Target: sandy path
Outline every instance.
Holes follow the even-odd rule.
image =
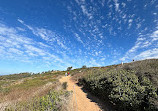
[[[81,88],[83,88],[78,86],[71,80],[69,79],[72,77],[68,76],[67,77],[63,77],[58,81],[62,82],[60,83],[67,82],[68,85],[67,90],[69,91],[73,91],[73,96],[72,100],[73,104],[72,102],[73,108],[72,106],[73,110],[74,111],[101,111],[101,110],[98,105],[94,102],[93,102],[89,99],[87,98],[87,94],[83,92]]]

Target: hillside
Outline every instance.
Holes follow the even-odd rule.
[[[62,104],[66,102],[70,99],[68,99],[70,96],[72,94],[64,89],[63,88],[61,83],[60,85],[59,78],[62,77],[64,74],[64,72],[53,72],[47,71],[49,72],[44,72],[40,74],[36,74],[24,73],[10,75],[0,76],[0,111],[6,111],[4,110],[11,111],[30,111],[35,110],[39,111],[50,110],[58,111],[59,110],[65,109],[68,107],[63,107],[68,104]]]
[[[97,110],[101,109],[107,111],[113,111],[117,110],[122,111],[158,111],[158,59],[152,59],[148,60],[136,61],[134,62],[114,65],[102,67],[92,67],[88,68],[85,66],[82,68],[71,70],[69,70],[71,77],[63,77],[67,71],[63,71],[53,72],[50,71],[36,74],[24,73],[10,75],[0,76],[0,110],[23,111],[35,110],[40,111],[51,110],[58,111],[62,111],[64,110],[69,111],[73,110],[73,108],[77,110],[88,109],[90,110],[91,107],[85,106],[88,104]],[[95,97],[101,103],[98,108],[96,100],[91,99]],[[76,98],[75,93],[77,95],[78,106],[71,105],[70,103],[76,104]],[[76,92],[74,92],[74,87],[72,86],[76,86]],[[70,100],[72,96],[74,99]],[[88,96],[90,94],[92,98]]]
[[[73,80],[79,81],[78,82],[78,84],[83,86],[83,87],[94,95],[101,99],[101,100],[105,102],[109,101],[109,102],[113,108],[122,111],[122,110],[127,111],[145,111],[143,110],[150,111],[154,111],[158,110],[158,59],[151,59],[149,60],[137,61],[129,63],[115,65],[104,67],[99,67],[87,68],[79,69],[72,71],[73,75]],[[80,71],[77,73],[75,72]]]

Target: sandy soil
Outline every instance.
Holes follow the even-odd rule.
[[[76,111],[101,111],[101,110],[98,105],[94,102],[92,102],[88,97],[87,99],[87,94],[84,92],[83,92],[81,88],[82,88],[75,84],[76,83],[72,81],[70,76],[65,76],[67,77],[63,77],[58,81],[62,82],[60,83],[67,82],[68,85],[67,90],[69,91],[73,91],[73,94],[72,101],[71,101],[73,106],[72,107],[73,109],[71,110]]]

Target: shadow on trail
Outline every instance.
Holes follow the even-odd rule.
[[[97,103],[98,106],[104,111],[115,111],[117,110],[113,108],[116,107],[110,103],[108,99],[104,101],[107,101],[105,102],[101,101],[101,99],[100,99],[94,95],[89,91],[83,87],[81,88],[83,92],[87,94],[87,98],[91,100],[91,102],[93,102]],[[79,86],[80,86],[78,83],[76,84]]]

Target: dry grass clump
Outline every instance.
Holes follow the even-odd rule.
[[[52,72],[54,73],[49,72],[45,72],[41,74],[36,74],[29,76],[21,74],[19,78],[17,75],[2,76],[0,82],[0,110],[3,110],[9,105],[13,107],[10,107],[16,109],[16,106],[18,109],[19,105],[17,104],[20,104],[24,102],[26,103],[30,103],[28,101],[32,100],[34,98],[38,98],[42,97],[46,95],[53,89],[57,90],[57,87],[61,86],[61,85],[58,80],[63,73],[64,72]],[[25,104],[26,106],[28,105],[26,104]],[[11,78],[12,77],[14,78]],[[25,78],[22,78],[23,77]]]
[[[44,96],[40,97],[32,98],[32,99],[28,101],[18,102],[16,104],[8,106],[5,110],[18,111],[34,111],[32,110],[39,111],[61,111],[59,110],[63,111],[65,111],[63,110],[68,111],[67,109],[68,107],[66,106],[70,103],[68,101],[71,94],[70,92],[59,90],[61,91],[57,91],[51,90],[52,91],[48,91],[50,92]]]

